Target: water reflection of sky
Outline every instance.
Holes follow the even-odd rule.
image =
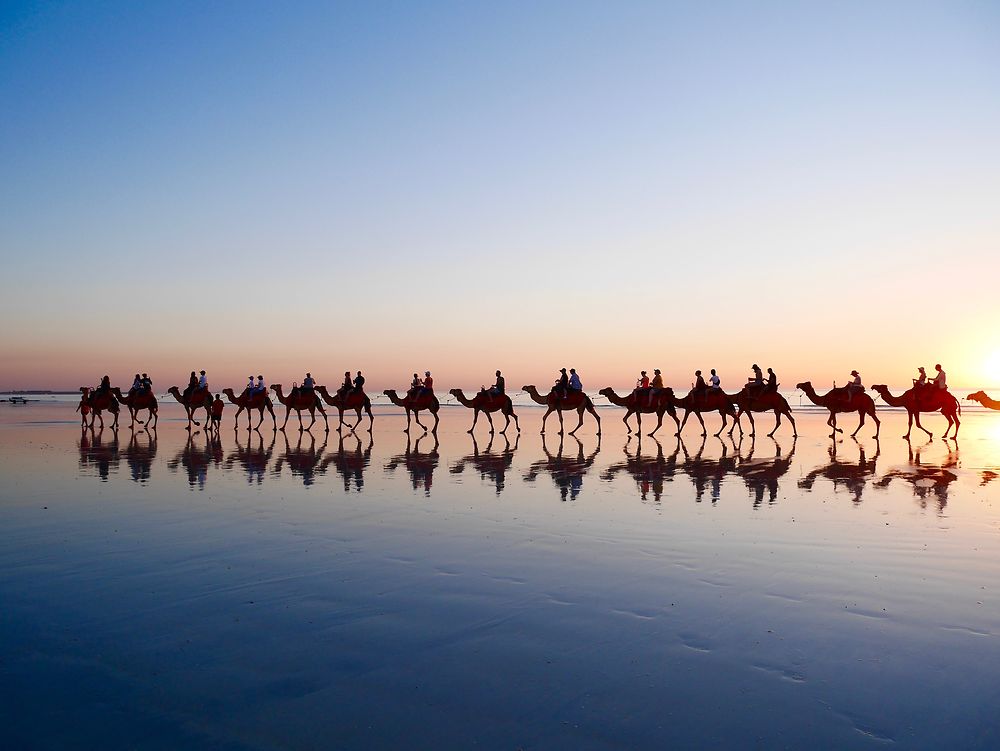
[[[19,746],[101,745],[110,723],[124,746],[249,747],[395,747],[580,748],[704,746],[743,748],[749,736],[765,747],[875,748],[891,740],[914,748],[987,747],[996,739],[1000,619],[997,546],[1000,450],[992,414],[967,416],[960,441],[903,442],[904,416],[888,416],[881,441],[826,438],[822,416],[801,415],[800,436],[735,440],[697,435],[630,438],[610,419],[600,440],[586,427],[575,437],[537,434],[539,414],[522,415],[522,434],[468,436],[469,413],[445,413],[438,436],[402,433],[402,417],[379,415],[374,434],[223,431],[218,437],[186,433],[166,410],[157,432],[81,431],[63,406],[0,413],[0,505],[5,533],[0,544],[0,671],[5,725]]]

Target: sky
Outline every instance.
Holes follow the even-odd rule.
[[[412,372],[431,369],[439,386],[479,386],[503,368],[509,384],[551,382],[562,366],[578,368],[588,389],[633,383],[640,369],[662,368],[668,385],[687,386],[695,369],[718,368],[725,387],[742,381],[755,361],[775,368],[782,383],[842,384],[855,367],[867,382],[908,383],[917,366],[943,362],[953,384],[1000,385],[1000,5],[986,2],[702,3],[512,2],[506,3],[6,2],[0,13],[0,388],[76,388],[108,374],[123,384],[139,369],[165,387],[204,367],[214,387],[240,386],[251,373],[289,384],[309,369],[323,382],[337,382],[345,370],[364,370],[372,388],[405,387]]]

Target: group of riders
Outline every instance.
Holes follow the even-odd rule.
[[[660,369],[654,368],[652,380],[645,370],[641,371],[633,392],[638,399],[646,397],[649,407],[665,387]],[[755,363],[746,386],[754,397],[777,392],[778,380],[772,368],[768,367],[766,379],[761,368]],[[553,387],[553,394],[561,401],[583,391],[583,384],[575,369],[560,368],[560,374]],[[918,377],[913,379],[913,388],[919,394],[924,393],[932,395],[936,389],[947,390],[947,376],[941,365],[935,364],[935,377],[929,379],[924,367],[918,367]],[[721,380],[714,367],[707,381],[697,369],[691,395],[707,400],[708,396],[722,391]],[[430,371],[425,371],[423,379],[414,372],[408,393],[411,399],[433,395],[433,379]],[[348,370],[337,393],[344,401],[353,394],[363,393],[365,378],[360,370],[353,378]],[[206,371],[191,372],[188,384],[183,393],[183,399],[187,402],[196,391],[210,392]],[[843,389],[845,403],[850,403],[856,395],[865,391],[859,371],[852,369],[848,383]],[[491,387],[481,386],[481,392],[493,400],[503,397],[506,392],[504,375],[497,369],[495,382]],[[153,382],[146,373],[136,373],[128,395],[151,393]],[[315,394],[316,381],[308,371],[301,385],[293,384],[292,395],[296,397]],[[249,376],[244,395],[252,397],[267,390],[263,375]],[[94,397],[111,392],[110,377],[105,375],[98,386],[90,393]]]

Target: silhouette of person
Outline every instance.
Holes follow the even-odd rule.
[[[221,398],[221,394],[216,394],[212,405],[211,412],[213,425],[217,430],[221,425],[221,420],[225,404]]]
[[[664,387],[664,385],[660,369],[656,368],[654,371],[654,376],[650,385],[649,396],[649,405],[651,406],[655,397],[661,392]]]
[[[415,396],[418,390],[422,387],[422,383],[420,378],[418,374],[414,372],[410,386],[409,391],[410,396]]]
[[[776,393],[778,384],[776,375],[770,366],[767,370],[768,374],[767,384],[765,388],[765,393]]]
[[[755,363],[752,367],[753,375],[752,381],[755,385],[759,386],[763,386],[763,375],[761,369],[758,364]]]
[[[947,390],[946,372],[942,368],[941,364],[936,364],[935,369],[937,373],[933,381],[933,385],[938,389]]]
[[[574,368],[570,368],[570,374],[568,384],[569,388],[575,391],[579,392],[583,390],[582,382]]]
[[[637,380],[636,385],[636,391],[643,391],[649,388],[650,380],[647,375],[647,372],[644,370],[640,372],[640,376]]]
[[[425,372],[425,377],[423,380],[420,392],[422,394],[433,394],[433,379],[429,370]]]
[[[721,391],[721,380],[717,374],[714,368],[710,372],[711,374],[709,380],[710,390],[715,391]]]
[[[191,371],[188,384],[183,393],[183,397],[186,399],[198,386],[198,379],[197,375],[195,371]]]
[[[362,393],[365,382],[365,379],[360,369],[353,381],[353,391],[356,393]]]
[[[208,390],[208,383],[206,374],[206,370],[201,370],[197,388]]]
[[[152,389],[153,382],[147,373],[142,373],[140,384],[141,388],[144,393],[149,393]]]
[[[142,380],[140,374],[136,373],[134,377],[133,383],[129,390],[129,394],[137,392],[142,388]]]
[[[343,398],[352,390],[353,384],[349,370],[344,373],[344,380],[341,386],[338,390],[338,394]]]
[[[852,401],[854,394],[864,392],[864,387],[860,375],[856,369],[851,371],[852,380],[846,387],[847,400],[848,404]]]
[[[488,392],[491,398],[494,399],[505,394],[505,380],[500,370],[496,370],[495,374],[496,378],[495,384],[490,388]]]
[[[560,368],[560,375],[555,385],[555,389],[554,389],[561,399],[565,399],[568,393],[569,384],[569,380],[566,368]]]
[[[307,372],[304,379],[301,387],[301,391],[311,394],[313,393],[315,386],[315,381],[310,372]]]

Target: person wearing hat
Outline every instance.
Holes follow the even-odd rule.
[[[424,378],[421,385],[421,389],[420,393],[424,394],[433,395],[433,379],[429,370],[426,370]]]
[[[918,370],[919,375],[918,378],[912,379],[914,388],[919,390],[927,385],[927,376],[924,367],[920,366]]]
[[[855,393],[864,392],[864,387],[862,383],[860,375],[857,370],[852,370],[850,375],[854,378],[847,386],[847,402],[850,403]]]
[[[647,373],[644,369],[640,374],[640,376],[637,380],[636,385],[636,391],[643,391],[649,388],[650,380],[647,375]]]
[[[566,368],[560,368],[560,376],[556,382],[553,390],[560,399],[565,399],[568,393],[569,383],[569,379]]]
[[[152,391],[152,386],[153,384],[151,379],[147,373],[142,373],[141,380],[141,388],[144,393],[148,393]]]
[[[300,392],[310,395],[314,393],[315,383],[315,379],[311,376],[311,372],[307,372],[300,388]]]
[[[654,376],[650,384],[649,399],[649,405],[651,406],[656,396],[661,392],[664,387],[664,385],[660,369],[656,368],[654,371]]]
[[[762,371],[759,365],[755,363],[752,367],[753,375],[751,382],[758,386],[763,386],[763,376]]]
[[[263,377],[260,373],[257,378],[256,384],[253,383],[253,379],[251,376],[251,380],[250,395],[252,396],[258,393],[266,391],[265,381]]]

